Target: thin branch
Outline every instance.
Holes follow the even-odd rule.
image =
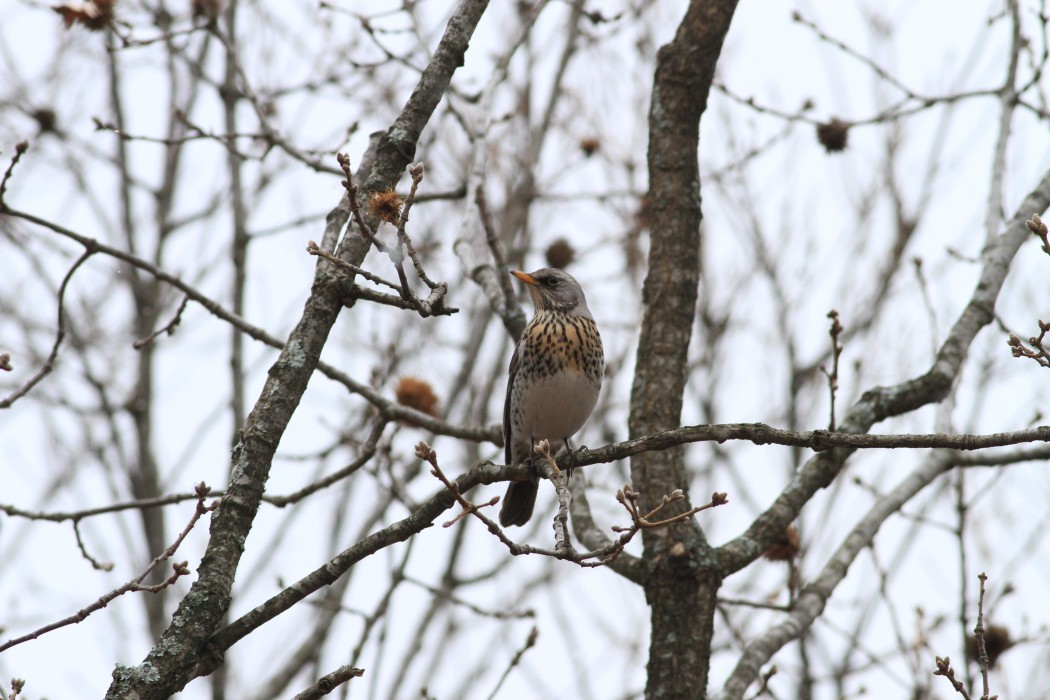
[[[685,443],[745,440],[758,445],[775,444],[825,451],[846,447],[853,449],[945,449],[965,451],[980,450],[1037,442],[1050,442],[1050,426],[1042,426],[1019,431],[981,435],[913,434],[895,434],[881,435],[815,431],[787,431],[757,423],[685,426],[594,449],[582,448],[575,453],[577,467],[613,462],[642,452],[662,450]],[[50,513],[24,510],[12,505],[0,503],[0,511],[12,517],[60,522],[122,511],[171,505],[196,498],[193,494],[175,494],[167,496],[124,502],[77,511]],[[998,466],[1050,458],[1050,444],[1026,450],[1003,454],[957,454],[950,457],[953,465],[969,467]],[[349,467],[287,496],[264,496],[263,500],[279,507],[296,501],[343,477],[355,469],[356,459]],[[503,471],[492,477],[493,481],[525,477],[512,467],[502,467]],[[397,403],[392,405],[392,413],[381,412],[381,416],[389,421],[399,419]],[[418,411],[400,407],[413,417]]]
[[[79,519],[74,519],[72,524],[78,547],[82,555],[92,566],[95,570],[102,571],[111,571],[114,567],[113,562],[101,562],[95,559],[88,551],[83,541],[79,526]]]
[[[15,168],[18,164],[21,158],[28,149],[28,141],[21,141],[16,144],[15,149],[15,154],[4,173],[2,180],[0,180],[0,212],[6,212],[5,196],[8,183],[12,176]]]
[[[104,608],[115,599],[129,592],[150,592],[155,593],[174,584],[177,579],[190,573],[187,562],[173,564],[173,574],[167,579],[155,585],[141,585],[143,581],[161,564],[172,557],[201,517],[217,508],[220,501],[216,500],[205,506],[205,501],[211,490],[203,482],[196,487],[197,503],[195,510],[188,523],[172,544],[152,561],[141,574],[128,582],[104,595],[93,603],[70,616],[56,622],[51,623],[20,637],[12,639],[0,645],[0,652],[28,641],[34,640],[47,633],[66,626],[79,623],[95,612]]]
[[[1021,37],[1020,11],[1016,0],[1007,0],[1006,4],[1010,15],[1011,39],[1009,59],[1004,83],[998,92],[999,104],[999,115],[996,141],[991,168],[991,177],[985,214],[985,244],[993,241],[1003,217],[1003,190],[1006,167],[1007,152],[1012,130],[1012,118],[1018,107],[1017,99],[1018,95],[1017,84],[1020,55],[1026,42]]]
[[[815,33],[820,40],[830,44],[868,67],[879,77],[886,82],[892,85],[909,97],[915,97],[915,93],[887,71],[880,66],[872,59],[860,53],[849,45],[829,35],[822,30],[813,22],[807,19],[799,12],[795,10],[792,14],[792,20],[808,28]]]
[[[833,309],[827,315],[832,321],[829,333],[832,340],[832,368],[829,372],[826,368],[821,368],[827,378],[830,397],[829,420],[829,430],[834,432],[836,424],[835,401],[838,388],[839,372],[839,361],[843,348],[840,342],[840,337],[844,329],[840,322],[838,312]]]
[[[884,522],[941,474],[951,467],[951,462],[944,453],[934,453],[893,489],[878,500],[843,539],[838,547],[815,578],[802,588],[787,619],[773,626],[747,644],[721,693],[716,696],[721,700],[737,700],[742,697],[748,686],[759,677],[761,669],[784,645],[802,636],[822,613],[828,598],[846,575],[850,565],[861,551],[869,545]]]
[[[11,693],[7,696],[6,700],[16,700],[23,689],[25,685],[25,680],[18,678],[11,678]]]
[[[980,582],[977,623],[974,631],[978,649],[978,661],[981,671],[983,686],[982,700],[989,700],[990,692],[989,675],[990,660],[987,652],[984,619],[984,606],[987,576],[983,571],[978,577]]]
[[[412,180],[410,194],[403,202],[395,192],[372,193],[372,213],[387,221],[397,224],[397,247],[393,248],[379,240],[376,230],[363,219],[358,202],[360,189],[353,181],[349,156],[340,152],[336,157],[346,178],[341,182],[347,193],[348,203],[352,217],[364,237],[378,250],[386,255],[394,265],[398,274],[399,284],[394,284],[369,274],[347,262],[336,263],[375,282],[391,287],[405,301],[424,318],[435,315],[447,315],[444,299],[448,289],[447,284],[433,282],[428,276],[405,228],[407,224],[410,209],[414,203],[418,187],[423,178],[424,166],[420,163],[407,167]],[[412,261],[417,275],[432,291],[426,300],[419,299],[413,291],[407,277],[403,263],[406,252]],[[311,241],[307,249],[311,254],[319,255],[334,263],[338,258],[325,254]]]
[[[190,299],[188,295],[184,297],[171,321],[163,327],[157,330],[145,337],[134,341],[132,345],[134,349],[139,350],[151,344],[160,335],[165,333],[170,336],[174,335],[175,331],[181,323],[182,315]]]
[[[63,279],[58,292],[57,307],[57,328],[55,338],[50,353],[37,373],[32,377],[21,387],[4,399],[0,400],[0,409],[7,409],[16,401],[27,394],[48,375],[53,371],[60,347],[65,337],[66,331],[66,324],[64,307],[66,290],[73,275],[80,266],[90,257],[98,251],[88,246],[80,257],[73,264]],[[4,211],[1,199],[0,201],[0,211]]]
[[[558,493],[559,509],[554,519],[555,546],[553,550],[517,543],[510,539],[496,523],[481,512],[482,508],[496,505],[498,496],[483,504],[474,504],[464,497],[457,482],[448,480],[438,465],[436,452],[423,441],[416,446],[416,455],[431,465],[433,475],[442,482],[464,510],[443,527],[449,527],[468,515],[472,515],[482,521],[490,532],[502,542],[513,556],[534,554],[571,562],[585,568],[606,566],[615,561],[635,535],[643,529],[658,528],[686,520],[696,513],[728,503],[725,493],[714,493],[710,502],[686,512],[660,521],[650,520],[669,504],[685,499],[680,490],[664,497],[658,505],[643,515],[629,501],[637,501],[638,495],[628,484],[617,493],[617,498],[631,516],[632,525],[628,527],[613,527],[614,531],[621,533],[619,538],[603,547],[592,551],[578,552],[571,544],[568,537],[567,514],[571,494],[564,483],[564,474],[550,453],[549,443],[545,440],[536,445],[536,452],[543,460],[538,464],[543,475],[554,482]]]
[[[181,291],[218,318],[236,327],[253,339],[278,349],[284,349],[285,342],[227,310],[209,297],[179,278],[132,254],[82,235],[62,226],[28,213],[0,206],[2,213],[33,223],[78,242],[88,250],[107,255],[128,263]],[[386,417],[405,421],[436,433],[470,440],[491,442],[502,445],[502,434],[500,427],[482,428],[471,426],[457,426],[415,410],[401,406],[383,397],[368,385],[357,381],[328,363],[319,360],[316,367],[326,376],[343,385],[350,391],[363,397],[372,404]]]
[[[957,692],[966,700],[971,700],[971,696],[966,689],[965,684],[955,678],[955,673],[951,665],[950,657],[941,657],[937,656],[935,659],[936,665],[936,669],[932,674],[936,676],[942,676],[946,678]]]
[[[762,423],[731,423],[680,427],[594,449],[579,450],[575,455],[580,466],[613,461],[644,452],[666,449],[681,444],[697,442],[724,442],[732,440],[746,440],[758,445],[774,444],[811,449],[819,453],[841,448],[858,449],[940,448],[966,451],[1036,442],[1050,442],[1050,426],[1042,426],[1011,432],[984,434],[883,434],[833,432],[824,430],[792,431],[775,428]]]
[[[131,510],[137,510],[176,504],[197,498],[196,494],[174,494],[161,497],[129,501],[76,511],[45,512],[24,510],[8,504],[0,504],[0,511],[11,517],[18,517],[30,520],[48,521],[57,523],[70,520],[77,521],[94,516]],[[216,492],[212,495],[221,496],[222,492]]]
[[[408,171],[411,177],[412,182],[409,195],[405,199],[399,219],[397,234],[399,244],[407,254],[412,262],[417,275],[431,290],[435,290],[440,286],[428,277],[410,238],[406,232],[406,228],[409,218],[409,213],[416,199],[418,186],[422,180],[424,169],[424,163],[420,162],[413,166],[409,166]]]
[[[536,644],[538,636],[538,628],[533,626],[525,642],[512,658],[508,666],[501,676],[493,690],[488,697],[492,700],[497,697],[500,689],[509,675],[518,664],[525,653]]]
[[[456,605],[463,607],[480,616],[500,620],[536,618],[536,610],[528,609],[519,611],[515,610],[490,610],[482,608],[471,602],[453,595],[449,590],[432,586],[420,580],[406,575],[403,580],[427,591],[436,597],[446,600]]]
[[[534,452],[543,462],[546,467],[545,475],[551,480],[555,488],[558,505],[558,509],[554,519],[555,545],[555,551],[564,552],[570,555],[578,555],[569,538],[568,517],[569,505],[572,499],[572,495],[567,486],[565,474],[558,466],[548,440],[541,440],[535,447]]]
[[[503,307],[508,317],[514,317],[508,325],[519,328],[519,332],[511,335],[515,337],[520,335],[520,330],[525,324],[525,316],[519,305],[515,304],[516,296],[507,271],[508,267],[506,252],[495,229],[483,185],[479,183],[475,191],[475,199],[478,210],[478,214],[484,230],[488,247],[497,270],[502,274],[497,275],[498,281],[503,294],[504,303]]]
[[[408,301],[399,295],[393,295],[384,293],[354,284],[347,294],[350,300],[360,299],[401,309],[414,311],[418,311],[418,305]],[[447,306],[432,310],[432,315],[439,316],[452,315],[459,312],[459,308]]]
[[[292,700],[316,700],[328,694],[352,678],[362,677],[366,670],[345,665],[319,679],[315,684],[295,695]]]
[[[269,144],[278,147],[291,157],[318,172],[324,172],[335,173],[332,169],[319,160],[311,159],[281,136],[270,124],[266,109],[256,94],[239,59],[239,54],[236,47],[232,45],[233,38],[228,38],[220,31],[217,23],[213,23],[207,27],[222,44],[240,82],[240,90],[253,109]],[[225,145],[230,143],[229,139],[218,139]]]
[[[342,259],[320,248],[314,241],[309,240],[306,249],[309,254],[319,257],[327,261],[353,273],[361,276],[377,285],[383,285],[401,293],[402,289],[397,283],[391,282],[360,267]],[[410,308],[414,308],[409,300],[405,300]]]
[[[376,452],[378,443],[388,423],[384,418],[378,416],[375,420],[372,430],[362,446],[357,458],[343,468],[304,487],[286,496],[264,496],[262,500],[278,507],[283,507],[298,502],[314,493],[346,478],[355,472],[370,461]]]
[[[763,603],[744,599],[728,598],[719,596],[718,601],[719,604],[747,607],[759,609],[770,610],[780,612],[790,612],[790,606],[767,603]]]

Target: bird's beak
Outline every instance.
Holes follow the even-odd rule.
[[[522,271],[515,270],[510,272],[510,274],[525,283],[535,287],[539,286],[539,282],[535,278],[528,274]]]

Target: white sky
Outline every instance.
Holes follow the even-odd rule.
[[[715,90],[701,132],[707,290],[733,316],[733,352],[715,377],[698,367],[687,394],[683,422],[697,422],[703,394],[718,385],[717,420],[785,422],[786,372],[770,288],[756,274],[749,220],[756,219],[791,294],[790,334],[804,360],[827,348],[825,312],[837,307],[847,328],[869,303],[875,268],[891,239],[892,210],[881,192],[864,222],[853,212],[879,179],[887,127],[857,127],[844,154],[827,156],[805,123],[718,187],[707,177],[783,129],[783,121],[742,107]],[[812,116],[864,119],[900,96],[864,67],[790,19],[794,10],[873,59],[917,92],[933,96],[999,85],[1010,34],[998,3],[901,2],[891,3],[773,2],[741,2],[720,62],[718,79],[736,95],[788,112],[812,98]],[[931,156],[940,164],[932,195],[890,294],[889,309],[870,332],[845,348],[841,402],[868,388],[921,374],[972,290],[978,268],[959,257],[980,255],[998,116],[996,100],[984,96],[904,120],[897,174],[906,208],[915,210]],[[490,585],[469,588],[478,607],[534,607],[541,640],[506,681],[500,697],[620,697],[643,689],[648,612],[640,590],[615,575],[532,558],[515,561]],[[645,191],[645,126],[652,66],[639,64],[634,44],[664,44],[682,14],[680,3],[661,3],[644,15],[652,33],[622,21],[593,29],[602,40],[573,60],[566,80],[574,94],[562,107],[538,168],[543,192]],[[992,487],[974,506],[967,575],[972,593],[978,571],[988,570],[993,591],[1010,582],[1017,591],[996,604],[996,620],[1036,642],[1004,656],[995,689],[1013,698],[1036,697],[1047,684],[1045,526],[1050,483],[1042,464],[968,474],[970,492]],[[80,557],[70,526],[0,518],[0,641],[72,613],[138,572],[128,552],[143,552],[135,514],[88,520],[81,528],[95,557],[118,564],[112,573],[96,572]],[[228,466],[226,328],[192,304],[177,337],[159,340],[156,448],[169,491],[203,480],[220,487]],[[586,427],[578,442],[597,447],[607,430],[624,439],[639,292],[617,245],[637,202],[615,197],[607,203],[554,200],[535,206],[526,269],[539,267],[546,243],[565,234],[583,254],[573,273],[582,281],[605,338],[607,357],[623,361],[604,389],[610,408],[606,424]],[[361,304],[337,323],[324,358],[366,382],[398,333],[421,349],[401,367],[448,389],[469,317],[485,303],[450,250],[459,222],[456,205],[422,205],[412,213],[415,231],[433,233],[432,277],[452,281],[459,318],[424,321]],[[104,71],[97,62],[68,60],[60,77],[47,75],[55,49],[98,55],[99,35],[64,30],[45,4],[2,1],[0,99],[57,106],[62,124],[99,150],[112,142],[91,123],[106,100]],[[27,678],[26,698],[102,696],[114,662],[137,664],[149,648],[140,602],[128,595],[85,621],[0,654],[0,679]],[[52,433],[78,429],[55,406],[26,399],[0,416],[0,502],[51,511],[82,508],[127,499],[126,486],[92,462],[69,484],[64,475],[85,456],[52,444]],[[247,611],[354,541],[355,526],[376,497],[368,487],[319,494],[293,517],[264,506],[242,562],[233,616]],[[882,567],[897,566],[889,585],[896,612],[880,607],[865,637],[876,656],[895,648],[891,617],[912,636],[917,606],[931,619],[956,616],[960,573],[953,538],[940,526],[924,526],[911,544],[913,520],[897,517],[886,524],[875,549]],[[1039,367],[1009,358],[1003,332],[989,328],[979,338],[960,387],[953,428],[986,432],[1024,428],[1043,407]],[[308,295],[314,261],[303,252],[307,239],[320,240],[321,222],[254,241],[246,318],[278,335],[287,334]],[[739,533],[778,493],[795,463],[787,449],[730,444],[694,493],[729,490],[732,506],[700,516],[709,538],[718,545]],[[345,40],[345,17],[317,29],[314,2],[275,7],[281,22],[253,29],[246,66],[257,88],[295,84],[316,76],[311,50]],[[285,494],[346,462],[346,450],[319,464],[288,459],[317,450],[360,411],[362,402],[318,375],[284,437],[269,485],[270,493]],[[485,697],[534,622],[479,623],[475,634],[452,639],[445,665],[430,677],[422,663],[410,669],[400,696],[415,698],[423,682],[437,698],[451,698],[479,664],[470,697]],[[279,125],[305,149],[346,150],[356,162],[368,134],[390,122],[390,105],[324,94],[280,102]],[[10,203],[92,236],[107,236],[53,143],[37,138],[10,188]],[[277,183],[252,205],[250,231],[327,211],[342,194],[337,177],[313,173],[277,155],[267,161]],[[807,548],[801,577],[812,577],[873,499],[865,489],[846,483],[818,495],[799,521]],[[173,239],[165,266],[226,302],[228,217]],[[374,643],[360,663],[370,671],[347,686],[354,697],[387,697],[427,596],[412,588],[397,597],[386,628],[390,651],[376,659]],[[300,641],[309,609],[277,619],[230,651],[235,687],[253,687]],[[1046,258],[1031,244],[1022,249],[997,309],[1004,323],[1027,336],[1047,307]],[[1008,216],[1049,165],[1047,125],[1020,111],[1008,150],[1002,206]],[[0,237],[0,296],[42,324],[37,351],[47,353],[54,316],[53,300],[8,239]],[[160,136],[166,86],[156,80],[159,52],[126,51],[131,133]],[[821,665],[835,659],[837,620],[847,629],[872,591],[872,557],[863,554],[830,603],[814,654]],[[438,191],[459,185],[463,136],[451,114],[441,109],[416,156],[428,164],[426,186]],[[494,2],[453,85],[464,94],[484,86],[511,21],[506,7]],[[923,455],[894,453],[857,456],[845,477],[884,491],[900,480]],[[536,32],[534,105],[545,98],[567,8],[556,2],[542,17]],[[355,567],[348,602],[369,611],[406,550],[398,546]],[[223,153],[209,141],[188,150],[198,188],[183,189],[178,211],[195,211],[195,197],[225,184]],[[783,600],[784,567],[760,561],[725,584],[724,596]],[[125,301],[116,294],[97,309],[106,338],[100,366],[130,363]],[[408,572],[433,584],[453,536],[437,526],[415,538]],[[510,178],[523,136],[511,120],[489,135],[493,178]],[[623,521],[609,494],[622,481],[621,466],[587,470],[595,512],[609,524]],[[48,252],[50,285],[57,286],[73,247],[43,232],[19,226],[34,253]],[[899,661],[862,678],[874,697],[903,697],[910,671]],[[941,480],[907,510],[952,526],[952,490]],[[475,523],[468,524],[469,566],[482,572],[508,554]],[[113,266],[96,257],[74,278],[74,300],[99,300]],[[40,388],[43,395],[87,401],[76,368],[61,369]],[[248,404],[257,396],[275,351],[249,341]],[[35,137],[32,122],[13,120],[0,126],[3,167],[19,139]],[[506,363],[507,343],[490,332],[476,382]],[[930,409],[877,426],[881,432],[934,430]],[[957,623],[933,631],[930,648],[961,660]],[[358,618],[344,614],[337,623],[335,648],[348,655],[361,628]],[[463,450],[452,438],[433,441],[449,474],[465,469]],[[142,178],[156,178],[158,147],[137,142],[131,149]],[[19,372],[0,377],[0,396],[26,381],[35,364],[24,352],[12,359]],[[432,48],[451,2],[421,3]],[[797,656],[790,648],[777,657],[781,697],[790,697]],[[511,110],[526,65],[517,59],[496,110]],[[524,601],[508,599],[520,581],[549,574],[557,578]],[[827,396],[813,391],[804,427],[825,427]],[[715,656],[710,689],[719,688],[739,654],[724,650]],[[208,92],[197,117],[204,128],[222,129],[216,97]],[[910,260],[921,256],[936,320],[929,319]],[[206,540],[202,524],[177,555],[195,567]],[[586,160],[574,152],[574,138],[599,136],[603,158]],[[392,448],[405,459],[423,433],[403,428]],[[874,8],[893,30],[877,41],[862,5]],[[16,349],[17,325],[0,317],[0,350]],[[385,73],[400,104],[414,79]],[[1039,50],[1045,42],[1026,2],[1025,28]],[[409,487],[415,499],[433,494],[437,483],[417,479]],[[338,508],[351,514],[334,544],[329,533]],[[756,610],[745,629],[760,630],[777,615]],[[177,533],[190,509],[169,509],[168,529]],[[691,466],[713,459],[709,447],[689,449]],[[107,183],[113,172],[84,163],[94,183]],[[544,524],[526,535],[533,544],[550,544]],[[206,682],[196,681],[182,696],[207,697]],[[974,388],[985,368],[995,377],[979,394]],[[321,666],[329,671],[347,660],[334,652]],[[488,418],[495,423],[503,396],[497,390]],[[633,178],[609,163],[636,163]],[[551,494],[541,491],[540,510],[553,508]],[[347,142],[339,140],[354,120],[360,127]],[[499,449],[486,445],[481,456],[499,460]],[[621,3],[602,4],[606,17],[620,11]],[[921,669],[932,670],[932,655],[922,652]],[[909,543],[902,561],[892,560],[902,542]],[[380,255],[367,260],[387,276]],[[393,507],[386,524],[406,514]]]

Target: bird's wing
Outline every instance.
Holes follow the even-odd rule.
[[[511,464],[512,454],[511,417],[510,413],[512,389],[515,376],[518,368],[519,358],[518,346],[516,344],[510,363],[508,374],[508,379],[503,416],[503,434],[505,445],[505,464]]]

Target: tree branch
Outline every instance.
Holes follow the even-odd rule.
[[[1037,186],[1025,199],[1002,233],[983,251],[981,274],[973,294],[940,348],[930,370],[922,376],[892,386],[878,387],[867,392],[850,409],[841,424],[843,432],[863,433],[885,418],[912,411],[924,405],[940,402],[949,394],[977,333],[992,320],[996,298],[1005,280],[1011,261],[1029,234],[1026,221],[1030,212],[1045,211],[1050,204],[1050,174],[1048,170]],[[722,698],[738,698],[757,677],[762,663],[784,644],[798,636],[823,609],[824,603],[844,576],[855,549],[866,545],[886,517],[952,463],[942,457],[930,459],[910,477],[873,507],[825,568],[820,577],[801,592],[798,605],[788,621],[777,626],[750,645],[724,688]],[[840,472],[853,448],[840,448],[814,456],[798,471],[771,507],[758,517],[745,533],[718,549],[719,569],[726,576],[742,568],[758,557],[780,532],[794,519],[816,491],[832,482]]]
[[[115,700],[135,695],[145,700],[166,698],[178,691],[203,668],[214,670],[223,660],[214,645],[204,646],[222,621],[230,603],[232,587],[245,542],[260,505],[276,448],[304,393],[353,278],[345,271],[324,263],[316,268],[315,283],[301,318],[272,368],[259,398],[248,419],[233,454],[230,486],[212,520],[209,543],[199,568],[199,576],[176,610],[171,625],[138,667],[117,667],[106,697]],[[452,15],[431,60],[398,118],[378,143],[376,161],[366,182],[365,191],[390,189],[414,155],[416,141],[443,96],[455,69],[461,65],[468,43],[487,5],[487,0],[462,0]],[[359,265],[368,249],[368,241],[348,230],[336,250],[339,256]],[[342,216],[338,206],[333,215]]]

